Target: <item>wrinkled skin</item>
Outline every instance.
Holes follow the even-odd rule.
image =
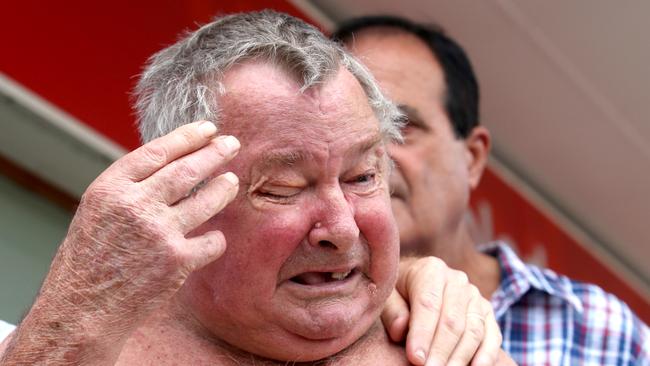
[[[388,160],[377,119],[356,79],[346,69],[320,88],[300,94],[298,84],[271,65],[252,63],[231,70],[224,81],[228,91],[221,99],[225,122],[224,133],[236,135],[246,148],[227,166],[241,178],[242,189],[236,199],[219,215],[198,230],[220,230],[228,237],[229,247],[223,257],[190,276],[183,291],[196,315],[214,334],[239,348],[274,359],[305,360],[319,359],[348,347],[364,334],[376,319],[395,282],[398,259],[397,231],[391,211],[388,190]],[[324,273],[353,271],[347,280],[312,286],[298,283],[296,278],[312,276],[314,281],[321,282]],[[237,332],[243,327],[254,331]]]

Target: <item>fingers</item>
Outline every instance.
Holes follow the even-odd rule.
[[[423,365],[433,340],[443,302],[443,298],[448,268],[442,261],[436,258],[431,257],[420,259],[414,262],[409,263],[405,261],[400,265],[402,269],[397,288],[408,300],[411,305],[411,311],[406,346],[407,358],[415,365]]]
[[[439,322],[431,346],[429,355],[426,365],[442,365],[446,364],[453,351],[460,340],[465,329],[466,317],[466,313],[470,297],[467,289],[468,283],[468,279],[464,272],[456,271],[452,271],[453,276],[447,283],[445,287],[444,299]]]
[[[218,231],[214,231],[210,232],[207,232],[199,236],[191,238],[186,240],[186,245],[180,246],[180,254],[183,259],[184,266],[188,274],[198,269],[219,258],[225,250],[226,246],[226,241],[222,233]]]
[[[181,201],[172,207],[174,217],[179,230],[183,233],[186,234],[193,230],[219,212],[229,203],[235,198],[239,188],[237,176],[231,172],[227,172],[209,181],[193,195]]]
[[[381,317],[383,323],[392,341],[399,342],[404,339],[408,327],[409,313],[409,308],[407,303],[398,292],[394,289],[385,304]]]
[[[184,125],[164,136],[150,142],[121,158],[108,169],[109,172],[134,182],[138,182],[148,177],[166,165],[182,156],[197,150],[208,143],[215,135],[217,131],[216,127],[213,123],[205,121],[201,121]]]
[[[483,298],[481,302],[485,313],[485,337],[478,350],[472,362],[472,366],[488,366],[496,364],[497,360],[502,358],[501,353],[502,335],[490,303]]]
[[[169,205],[173,204],[187,196],[198,185],[203,182],[221,166],[226,163],[236,155],[240,147],[239,141],[234,136],[219,136],[211,141],[200,149],[174,161],[165,166],[141,183],[147,187],[150,192],[156,192]]]
[[[403,259],[400,263],[400,272],[396,287],[399,292],[410,305],[411,311],[406,345],[407,357],[413,365],[466,365],[472,360],[477,364],[493,365],[497,358],[502,339],[490,303],[481,296],[477,287],[470,284],[465,273],[448,268],[441,260],[432,257],[416,259]],[[399,318],[400,306],[407,306],[391,300],[390,308],[386,307],[382,318],[388,329],[390,335],[393,339],[391,319]]]
[[[471,299],[467,310],[465,326],[464,332],[459,342],[449,360],[448,365],[457,366],[464,366],[469,364],[484,338],[485,332],[485,319],[487,315],[482,305],[482,299],[478,290],[475,286],[471,286]],[[496,357],[496,349],[494,355]]]

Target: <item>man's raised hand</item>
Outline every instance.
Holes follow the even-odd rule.
[[[116,161],[91,184],[84,194],[66,237],[59,249],[44,283],[32,308],[17,330],[2,360],[7,364],[43,362],[79,364],[85,359],[95,364],[114,360],[128,334],[156,308],[164,306],[180,287],[191,272],[218,258],[225,249],[226,241],[221,233],[215,231],[192,235],[192,231],[222,210],[238,193],[238,178],[231,172],[214,176],[239,151],[239,142],[232,136],[216,136],[217,128],[211,122],[196,122],[185,125],[166,135],[146,144]]]

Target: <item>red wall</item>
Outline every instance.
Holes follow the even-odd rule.
[[[157,0],[96,2],[75,0],[65,2],[65,7],[55,1],[6,1],[0,14],[0,32],[2,39],[0,70],[109,138],[131,150],[139,145],[129,98],[129,93],[144,62],[154,52],[175,41],[179,32],[210,20],[215,14],[260,9],[269,5],[278,10],[305,17],[287,1],[188,1]],[[646,322],[650,322],[650,305],[631,288],[525,199],[489,170],[473,200],[474,207],[482,207],[482,215],[488,214],[488,231],[495,237],[507,236],[517,246],[524,257],[542,253],[546,258],[549,267],[578,279],[596,283],[625,300]]]
[[[73,0],[75,1],[4,1],[0,15],[0,32],[2,39],[0,70],[101,133],[129,149],[137,147],[139,143],[130,106],[129,94],[146,59],[161,48],[174,42],[181,31],[196,28],[196,24],[206,23],[216,14],[260,9],[270,4],[276,9],[298,16],[303,15],[287,1],[259,1],[145,0],[131,1],[121,0],[104,2]]]

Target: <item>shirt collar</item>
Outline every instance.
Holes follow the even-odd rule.
[[[491,302],[497,319],[501,316],[514,304],[530,291],[537,290],[562,299],[572,305],[579,314],[584,310],[581,301],[573,291],[572,282],[567,277],[558,275],[553,271],[525,264],[508,245],[502,242],[493,242],[478,248],[483,252],[497,259],[501,270],[501,278],[499,287],[492,296]]]

